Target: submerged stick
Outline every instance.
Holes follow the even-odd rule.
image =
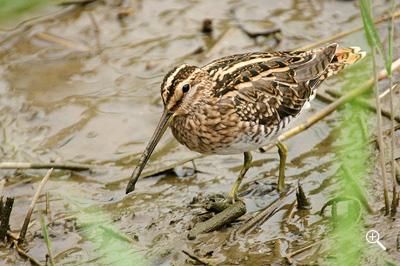
[[[89,48],[82,45],[60,37],[43,32],[39,32],[34,35],[37,39],[54,44],[62,46],[66,48],[69,48],[74,49],[78,51],[84,52],[88,52],[90,50]]]
[[[16,240],[13,241],[13,242],[19,255],[25,258],[28,258],[30,262],[34,265],[41,266],[45,266],[42,264],[34,258],[28,254],[23,250],[20,248]]]
[[[198,234],[211,232],[216,230],[227,224],[231,223],[233,221],[246,213],[246,209],[245,205],[242,201],[238,201],[223,211],[215,215],[208,220],[197,225],[191,230],[189,232],[187,236],[188,239],[191,240],[195,239]]]
[[[99,166],[87,164],[69,163],[34,163],[14,162],[4,162],[0,163],[0,169],[48,169],[52,168],[57,169],[62,169],[80,171],[88,170],[95,167],[99,167]]]
[[[23,243],[27,230],[30,220],[33,210],[40,195],[44,186],[45,185],[53,170],[53,168],[50,168],[47,173],[42,180],[35,194],[31,203],[23,225],[21,230],[19,238],[18,243],[19,244]]]

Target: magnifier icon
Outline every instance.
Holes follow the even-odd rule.
[[[380,236],[379,238],[379,233],[375,230],[371,230],[367,232],[366,236],[366,240],[370,243],[376,243],[384,250],[386,250],[386,247],[384,246],[383,245],[379,240]]]

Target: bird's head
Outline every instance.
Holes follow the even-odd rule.
[[[164,106],[172,115],[181,115],[189,113],[200,101],[203,95],[206,93],[209,81],[207,72],[198,67],[186,64],[177,66],[166,74],[161,84],[161,94]]]
[[[201,99],[208,93],[211,81],[210,80],[207,72],[198,67],[186,64],[177,66],[166,74],[161,84],[161,95],[164,106],[164,111],[157,127],[150,141],[142,155],[137,166],[132,175],[126,190],[126,194],[134,190],[136,181],[137,181],[145,165],[165,131],[174,116],[187,114],[191,111],[195,110],[195,106],[201,103]]]

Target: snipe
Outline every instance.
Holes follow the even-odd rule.
[[[317,86],[328,77],[336,74],[349,65],[353,64],[365,55],[357,46],[338,50],[338,45],[334,43],[325,47],[304,52],[296,51],[291,52],[253,53],[239,54],[221,58],[210,63],[201,68],[186,64],[179,65],[167,73],[161,84],[161,94],[164,105],[164,111],[160,121],[132,176],[126,189],[126,193],[133,191],[139,176],[158,142],[169,125],[176,139],[191,150],[205,154],[233,154],[244,153],[244,165],[232,189],[228,195],[227,200],[234,201],[238,199],[237,191],[242,180],[251,163],[252,157],[250,152],[272,142],[277,142],[277,137],[306,108],[315,96]],[[278,190],[284,188],[284,173],[286,161],[287,147],[282,143],[278,142],[280,160]]]

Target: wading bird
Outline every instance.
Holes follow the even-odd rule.
[[[280,157],[279,176],[277,190],[283,190],[287,149],[283,143],[277,141],[277,138],[302,111],[309,106],[309,102],[315,97],[317,87],[328,77],[336,74],[349,65],[353,64],[366,55],[357,47],[351,47],[338,50],[338,45],[334,43],[322,48],[307,51],[277,52],[266,53],[260,52],[238,54],[218,59],[202,67],[185,64],[177,66],[167,73],[161,84],[161,95],[164,106],[162,117],[127,186],[126,193],[133,191],[137,180],[157,144],[169,125],[176,140],[191,150],[204,154],[235,154],[244,153],[244,164],[236,181],[226,200],[230,202],[238,200],[237,191],[246,172],[249,168],[253,157],[250,152],[271,143],[277,143]]]

